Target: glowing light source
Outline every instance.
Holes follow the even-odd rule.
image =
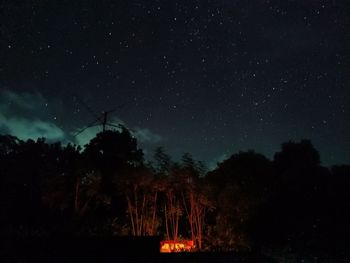
[[[160,252],[163,253],[185,252],[189,252],[193,251],[195,247],[194,244],[193,240],[183,240],[179,241],[169,240],[165,240],[160,242]]]

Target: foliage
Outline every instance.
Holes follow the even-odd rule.
[[[0,135],[1,215],[0,219],[1,231],[13,236],[68,234],[83,236],[99,236],[128,235],[143,236],[158,235],[172,240],[193,239],[198,250],[246,250],[253,251],[276,247],[286,247],[305,253],[346,255],[349,234],[350,170],[348,165],[336,166],[328,169],[320,165],[320,156],[309,140],[303,140],[299,143],[289,142],[282,144],[281,151],[275,154],[274,161],[252,151],[240,152],[221,162],[215,170],[208,172],[202,163],[197,161],[187,152],[178,164],[161,148],[156,149],[154,165],[144,163],[142,150],[137,147],[137,140],[124,128],[117,131],[106,131],[99,134],[82,149],[74,145],[49,144],[43,139],[22,141],[11,135]]]

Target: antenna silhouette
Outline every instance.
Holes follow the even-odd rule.
[[[98,126],[102,126],[102,131],[104,132],[106,131],[108,126],[112,127],[121,128],[124,126],[120,124],[116,125],[108,121],[109,114],[113,112],[126,106],[125,105],[125,104],[120,105],[112,109],[107,111],[103,111],[100,115],[97,114],[80,98],[76,94],[74,95],[76,99],[88,112],[96,118],[95,120],[83,128],[73,135],[73,137],[76,137],[87,129],[93,127]]]

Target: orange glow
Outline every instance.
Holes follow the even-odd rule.
[[[160,252],[163,253],[185,252],[189,252],[194,250],[195,246],[194,247],[194,242],[191,240],[174,241],[172,240],[164,240],[166,241],[161,241],[160,246]]]

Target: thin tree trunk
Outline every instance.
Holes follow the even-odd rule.
[[[78,213],[79,209],[79,197],[80,187],[80,183],[79,178],[77,178],[75,188],[75,198],[74,202],[75,200],[74,204],[75,212]]]
[[[138,205],[137,192],[136,194],[137,190],[137,188],[135,185],[133,191],[134,192],[135,208],[135,215],[136,227],[135,225],[136,231],[136,235],[139,236],[139,220],[138,209]]]
[[[168,220],[167,211],[167,207],[165,203],[165,219],[166,229],[167,239],[170,240],[169,231]]]
[[[143,228],[143,223],[144,225],[143,218],[144,210],[146,199],[146,194],[144,194],[143,197],[141,212],[140,219],[140,224],[139,229],[140,227],[139,231],[140,235],[143,235],[144,234],[142,230]]]
[[[180,210],[179,204],[176,205],[176,211],[175,209],[176,215],[176,219],[175,223],[176,223],[175,227],[174,240],[177,241],[178,237],[178,227],[180,212],[179,208]]]
[[[131,202],[129,197],[127,195],[127,200],[129,213],[132,227],[133,235],[136,236],[135,227],[135,223],[134,221],[132,207]]]
[[[191,206],[190,223],[191,233],[191,237],[193,241],[194,242],[195,242],[196,236],[195,224],[194,220],[195,206],[194,202],[193,193],[191,193],[190,198]]]
[[[151,230],[150,228],[151,235],[154,235],[155,227],[156,212],[157,208],[157,196],[158,194],[156,190],[154,197],[154,201],[153,212],[152,219]]]

